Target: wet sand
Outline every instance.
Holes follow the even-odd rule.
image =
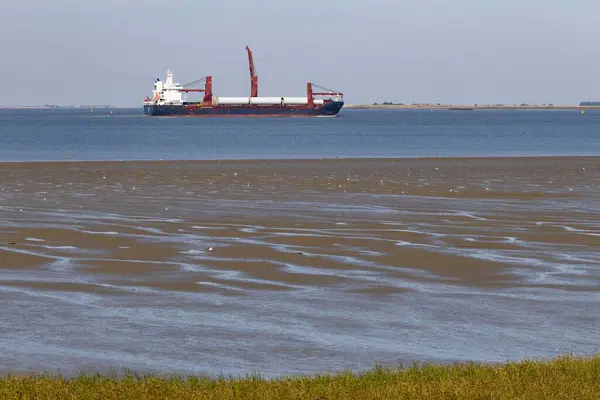
[[[600,319],[595,311],[600,305],[600,157],[362,159],[270,161],[0,163],[0,319],[0,372],[57,371],[68,373],[126,367],[141,371],[243,374],[257,370],[266,375],[369,368],[376,362],[481,360],[490,361],[554,355],[565,352],[590,353],[598,350]]]

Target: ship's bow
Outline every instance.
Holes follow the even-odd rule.
[[[338,114],[342,108],[344,104],[344,102],[342,101],[332,101],[330,102],[325,104],[322,109],[323,115],[334,116]]]

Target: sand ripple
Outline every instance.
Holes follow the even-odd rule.
[[[0,365],[12,370],[61,368],[63,372],[124,366],[142,370],[243,373],[256,369],[265,373],[318,371],[411,359],[443,361],[465,359],[502,360],[526,355],[543,356],[568,351],[592,352],[600,339],[596,328],[600,322],[592,311],[598,304],[600,252],[600,160],[593,158],[532,158],[528,159],[458,159],[132,163],[30,163],[0,164],[0,229],[0,299],[3,305],[0,318],[9,322],[0,332]]]

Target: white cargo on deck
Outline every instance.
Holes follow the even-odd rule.
[[[281,97],[251,97],[250,100],[250,104],[257,105],[279,105],[283,102]]]
[[[283,104],[287,104],[302,105],[308,104],[308,98],[306,97],[284,97],[283,100]]]
[[[228,105],[245,105],[249,104],[250,98],[248,97],[215,97],[215,104]]]
[[[270,105],[274,106],[283,104],[289,106],[308,105],[308,97],[215,97],[213,99],[213,105],[262,105],[266,106]],[[313,101],[315,105],[323,105],[325,100],[318,99]]]

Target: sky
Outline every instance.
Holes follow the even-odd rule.
[[[600,35],[600,1],[596,0],[311,0],[295,1],[273,0],[93,0],[1,0],[0,5],[0,75],[2,82],[0,105],[81,104],[111,104],[115,106],[140,106],[156,78],[163,78],[168,67],[181,84],[212,74],[214,94],[222,96],[244,96],[249,94],[249,74],[245,46],[252,48],[259,77],[259,94],[266,96],[303,96],[307,80],[343,92],[347,104],[369,104],[374,102],[435,103],[437,98],[445,104],[535,103],[574,104],[584,100],[600,100],[600,53],[595,42]]]

